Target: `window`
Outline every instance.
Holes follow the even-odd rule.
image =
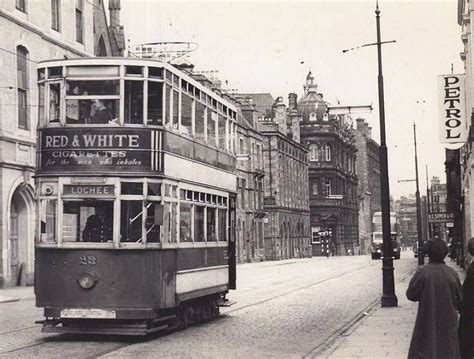
[[[205,128],[206,124],[205,120],[206,112],[205,105],[196,100],[195,105],[195,137],[201,141],[205,141]]]
[[[207,241],[209,242],[216,241],[216,212],[216,208],[207,207],[207,228],[206,226],[207,232]]]
[[[219,148],[224,149],[226,149],[226,142],[227,134],[226,127],[227,129],[226,122],[227,122],[225,117],[219,114],[218,117],[218,144]]]
[[[80,43],[83,43],[83,0],[76,0],[76,7],[75,11],[76,23],[76,41]]]
[[[38,121],[40,125],[44,125],[45,117],[45,83],[40,83],[38,89]]]
[[[143,81],[125,81],[125,103],[124,114],[125,118],[124,122],[128,124],[143,124]]]
[[[219,231],[218,237],[218,241],[227,241],[227,209],[222,208],[218,208],[218,233]]]
[[[330,196],[332,193],[332,188],[331,188],[332,186],[331,179],[326,179],[325,182],[325,192],[326,196]]]
[[[194,206],[194,241],[196,242],[200,242],[204,241],[205,237],[204,236],[204,215],[205,207],[203,206]]]
[[[216,144],[216,131],[217,113],[208,109],[207,112],[208,116],[207,117],[207,141],[210,145],[215,146]]]
[[[172,91],[172,128],[177,129],[178,129],[179,119],[179,94],[177,91],[173,90]]]
[[[57,31],[60,31],[60,0],[51,0],[51,28]]]
[[[121,234],[120,232],[122,242],[129,242],[140,243],[142,240],[142,226],[143,206],[143,202],[139,200],[121,200],[121,217],[120,221],[121,225]]]
[[[317,196],[319,195],[318,186],[318,182],[316,179],[312,184],[312,192],[313,196]]]
[[[149,81],[148,84],[148,124],[155,125],[162,125],[163,121],[163,83],[153,82]]]
[[[326,145],[325,148],[325,160],[327,161],[331,161],[331,147],[328,145]]]
[[[181,112],[182,114],[181,119],[181,123],[180,132],[181,132],[188,135],[192,135],[192,120],[194,109],[194,101],[190,96],[183,94],[182,95]],[[182,81],[182,85],[186,82]]]
[[[26,0],[16,0],[15,4],[16,8],[17,9],[25,13],[26,13]]]
[[[28,77],[28,70],[27,63],[28,51],[23,46],[18,46],[16,55],[17,67],[17,94],[18,102],[17,106],[18,110],[18,128],[27,130],[29,129],[28,116],[28,84],[29,80]]]
[[[190,203],[181,202],[180,205],[180,242],[190,242],[192,241],[191,224],[192,226],[191,220],[192,206]]]
[[[156,243],[160,242],[161,228],[163,224],[163,205],[155,201],[151,201],[147,206],[147,214],[145,226],[146,228],[146,243]]]
[[[60,100],[61,96],[60,89],[60,83],[51,83],[49,89],[49,111],[48,122],[51,123],[59,123],[60,119]],[[72,111],[71,108],[70,111]],[[72,115],[71,112],[70,115]]]
[[[310,161],[319,161],[319,147],[316,145],[312,144],[311,146],[310,144]]]
[[[112,242],[113,238],[113,201],[98,200],[88,201],[79,201],[67,200],[63,202],[63,224],[62,228],[63,234],[63,242]]]
[[[40,241],[43,242],[56,242],[56,225],[57,221],[56,217],[57,209],[57,203],[56,199],[50,199],[46,200],[42,200],[40,210],[40,227],[41,232]]]

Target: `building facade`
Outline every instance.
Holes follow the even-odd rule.
[[[270,112],[270,116],[261,118],[258,124],[258,129],[263,137],[263,156],[265,173],[264,182],[264,203],[263,207],[266,214],[264,220],[264,238],[265,260],[274,260],[307,257],[311,256],[311,251],[309,225],[308,176],[307,149],[300,143],[299,128],[300,116],[291,108],[287,109],[280,96],[275,101]]]
[[[357,151],[356,160],[356,169],[358,180],[359,218],[359,230],[360,252],[362,254],[370,253],[370,249],[372,226],[372,220],[374,212],[381,211],[380,173],[379,154],[379,145],[372,139],[371,128],[362,118],[356,118],[356,127],[354,133]]]
[[[83,0],[69,1],[54,0],[45,2],[25,0],[4,0],[0,6],[0,26],[2,33],[0,37],[0,62],[2,66],[2,78],[0,82],[0,229],[0,253],[0,287],[18,285],[32,284],[34,267],[35,195],[33,176],[35,168],[36,131],[38,98],[46,95],[37,93],[37,62],[50,59],[94,56],[97,46],[95,42],[95,31],[94,22],[103,10],[102,0],[87,1]],[[59,101],[52,92],[50,101]],[[116,2],[116,7],[120,8],[120,2]]]
[[[263,150],[263,137],[257,130],[257,125],[258,113],[250,99],[242,96],[238,99],[238,104],[240,105],[237,117],[237,130],[236,147],[238,156],[237,159],[237,211],[236,215],[237,231],[236,235],[237,245],[237,263],[261,261],[265,260],[264,237],[264,219],[265,213],[263,207],[264,190],[263,192],[264,171]]]
[[[322,255],[325,243],[321,242],[320,233],[329,233],[329,245],[332,252],[339,255],[359,252],[359,205],[357,187],[358,180],[356,173],[356,148],[353,130],[346,115],[328,116],[327,105],[318,89],[311,72],[307,76],[304,88],[305,94],[297,104],[297,112],[302,115],[302,121],[300,122],[301,142],[309,148],[309,195],[311,219],[311,228],[313,248],[313,255]]]

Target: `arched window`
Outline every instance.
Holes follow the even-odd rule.
[[[328,145],[326,145],[325,148],[325,161],[331,161],[331,147]]]
[[[18,118],[18,128],[29,130],[28,115],[28,80],[28,52],[26,48],[22,46],[17,46],[16,50],[17,72],[17,78]]]

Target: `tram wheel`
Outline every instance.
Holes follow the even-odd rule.
[[[178,317],[178,328],[181,329],[185,329],[188,327],[189,323],[189,319],[188,314],[186,308],[183,308],[179,310]]]
[[[219,308],[215,300],[210,303],[211,309],[211,315],[212,319],[217,318],[219,316],[220,312]]]

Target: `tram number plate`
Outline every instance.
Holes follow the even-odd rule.
[[[61,313],[61,318],[85,318],[106,319],[116,319],[116,312],[112,310],[92,309],[79,309],[75,308],[73,309],[62,309],[60,315]]]

